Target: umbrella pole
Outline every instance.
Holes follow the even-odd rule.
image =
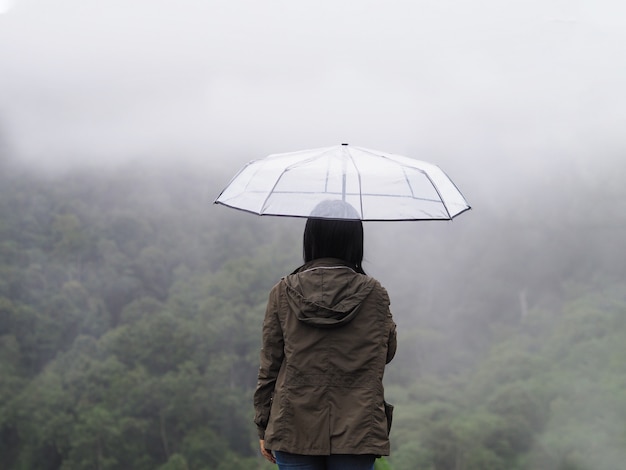
[[[348,156],[347,143],[343,143],[342,145],[343,153],[344,153],[342,173],[343,173],[342,178],[342,201],[345,202],[346,198],[346,173]]]

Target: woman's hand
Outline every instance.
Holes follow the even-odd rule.
[[[259,442],[260,442],[260,447],[262,455],[269,461],[274,464],[276,463],[276,460],[274,456],[270,451],[265,448],[265,442],[262,438]]]

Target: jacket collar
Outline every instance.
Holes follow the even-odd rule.
[[[293,271],[291,274],[295,274],[304,272],[312,269],[323,268],[348,268],[356,272],[355,267],[353,264],[343,260],[335,258],[319,258],[310,261],[302,265]]]

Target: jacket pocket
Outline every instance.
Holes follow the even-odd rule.
[[[384,408],[387,421],[387,433],[389,434],[391,429],[393,414],[394,406],[389,403],[385,401],[384,402]]]

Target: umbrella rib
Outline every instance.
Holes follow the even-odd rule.
[[[442,196],[437,186],[434,182],[430,177],[427,172],[422,169],[414,167],[410,167],[423,174],[428,180],[437,194],[440,202],[444,208],[449,220],[452,220],[452,217]],[[389,160],[394,160],[383,154],[377,154],[366,149],[360,149],[373,155]],[[404,174],[412,194],[413,194],[413,190],[408,180],[405,170],[406,166],[396,162],[402,166]]]
[[[436,199],[417,198],[414,193],[413,188],[411,184],[406,171],[406,167],[403,166],[403,173],[405,177],[406,182],[411,192],[411,199],[427,200],[433,202],[440,202],[443,206],[450,220],[453,218],[447,208],[446,204],[437,187],[428,174],[424,171],[416,169],[426,177],[439,197],[438,200]]]
[[[407,174],[406,169],[405,167],[402,167],[403,175],[404,173],[405,180],[411,192],[411,197],[415,199],[415,196],[412,185],[411,184]]]
[[[430,177],[427,173],[424,173],[426,178],[429,180],[432,186],[435,190],[436,191],[440,201],[444,208],[447,214],[449,219],[452,220],[452,217],[442,196],[437,186]]]
[[[270,191],[268,191],[267,195],[264,199],[259,212],[261,214],[263,213],[267,206],[268,201],[272,195],[280,191],[274,191],[276,187],[282,178],[286,173],[292,169],[315,160],[320,158],[331,151],[332,151],[332,148],[328,148],[327,150],[319,155],[313,156],[304,160],[293,163],[285,168],[276,179]]]
[[[254,161],[250,161],[243,166],[231,179],[229,183],[225,186],[217,197],[214,202],[218,202],[218,201],[224,192],[237,178],[247,167],[254,163]],[[245,187],[247,189],[248,186],[250,182],[249,180]]]
[[[283,170],[275,181],[270,191],[268,191],[266,197],[264,198],[259,210],[259,214],[263,214],[264,211],[266,207],[268,201],[270,197],[274,194],[274,190],[282,177],[288,169],[287,167],[285,170]]]
[[[381,194],[375,193],[365,193],[347,192],[346,195],[351,196],[356,196],[360,194],[364,196],[382,197],[389,198],[405,198],[415,200],[437,203],[440,203],[441,201],[437,199],[417,197],[406,195]],[[318,191],[274,191],[273,194],[281,194],[286,195],[291,194],[295,195],[300,194],[318,194]],[[329,191],[328,194],[336,195],[340,195],[343,193],[340,191]],[[265,193],[265,191],[258,190],[256,191],[249,191],[249,193]]]
[[[361,173],[358,166],[357,166],[353,156],[350,152],[347,146],[345,146],[346,152],[352,164],[356,171],[358,180],[358,190],[359,200],[361,219],[364,219],[363,203],[362,182],[361,177]],[[346,194],[344,188],[344,195]],[[345,173],[344,178],[345,180]]]

